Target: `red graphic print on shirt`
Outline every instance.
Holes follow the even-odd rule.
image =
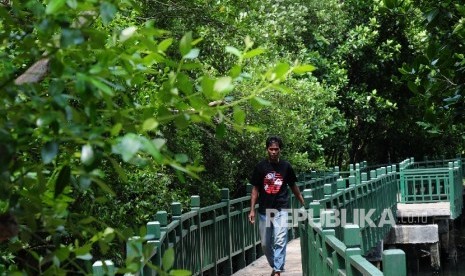
[[[274,172],[270,172],[265,176],[264,183],[264,189],[267,194],[277,194],[279,191],[283,183],[283,178],[280,173]]]

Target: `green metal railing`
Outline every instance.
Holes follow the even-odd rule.
[[[343,227],[343,241],[336,237],[335,230],[322,225],[319,217],[313,217],[308,222],[300,225],[302,234],[301,241],[302,252],[303,275],[346,275],[350,276],[355,275],[392,275],[401,276],[406,275],[406,262],[405,253],[401,250],[396,249],[392,250],[385,250],[382,255],[383,271],[380,270],[362,256],[361,244],[362,242],[361,238],[362,234],[358,225],[352,225],[348,224]]]
[[[415,162],[413,157],[402,162],[400,166],[400,176],[399,180],[400,192],[400,198],[399,202],[404,203],[425,203],[446,202],[450,202],[451,219],[457,218],[461,213],[463,205],[463,196],[462,162],[460,158],[453,161],[447,161],[441,160],[437,161]]]
[[[397,186],[396,166],[391,166],[370,171],[370,181],[366,172],[357,177],[358,169],[351,173],[352,175],[344,179],[338,179],[336,183],[324,184],[325,198],[318,200],[313,200],[311,190],[304,190],[305,202],[309,202],[310,210],[308,219],[299,223],[301,241],[302,263],[304,275],[384,275],[405,275],[405,255],[401,250],[391,251],[384,251],[383,262],[384,271],[382,272],[361,256],[366,253],[385,237],[395,221]],[[364,221],[365,217],[359,213],[369,210],[369,220]],[[392,259],[404,261],[391,267]]]
[[[163,253],[169,248],[173,248],[175,252],[175,261],[174,268],[190,270],[194,275],[230,275],[235,271],[245,267],[262,255],[258,226],[258,215],[256,224],[251,224],[247,221],[250,210],[250,197],[252,186],[247,184],[247,196],[235,199],[229,199],[229,189],[221,189],[221,202],[210,206],[200,207],[200,196],[191,196],[190,212],[182,213],[181,203],[175,202],[171,204],[171,221],[168,220],[169,216],[168,212],[162,211],[157,212],[155,221],[147,223],[147,235],[143,237],[134,237],[128,240],[126,247],[126,254],[128,259],[138,259],[141,265],[139,275],[153,275],[155,271],[148,263],[161,267]],[[324,198],[324,184],[335,182],[338,177],[337,168],[334,172],[328,172],[316,179],[302,178],[305,179],[296,183],[301,191],[311,189],[315,192],[315,198]],[[113,275],[115,271],[114,267],[109,261],[103,262],[99,261],[94,263],[93,268],[94,275]],[[291,209],[300,208],[299,203],[291,192],[290,205]],[[297,237],[299,233],[296,221],[295,228],[289,228],[290,239]]]

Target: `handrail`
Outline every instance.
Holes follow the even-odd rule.
[[[425,203],[448,202],[450,206],[450,215],[451,219],[457,218],[461,213],[463,202],[462,196],[463,190],[463,185],[462,162],[461,158],[435,161],[414,162],[413,158],[405,161],[408,165],[400,168],[400,175],[399,182],[401,194],[400,203]]]
[[[190,210],[183,214],[180,203],[176,202],[171,205],[171,213],[172,221],[168,222],[168,214],[165,210],[157,212],[155,221],[147,222],[147,236],[130,238],[127,243],[127,258],[140,258],[140,275],[154,273],[145,263],[150,262],[160,267],[163,253],[169,248],[175,248],[175,267],[191,270],[194,275],[215,274],[229,274],[245,266],[262,255],[258,227],[258,223],[252,224],[247,222],[250,209],[250,196],[252,187],[249,183],[246,196],[230,200],[228,189],[221,189],[221,202],[205,207],[200,207],[200,196],[192,196]],[[462,201],[462,161],[457,160],[447,168],[436,167],[427,169],[423,164],[439,164],[435,162],[418,163],[411,158],[394,165],[370,170],[366,163],[351,165],[348,173],[339,171],[338,167],[321,174],[313,173],[300,175],[297,185],[304,196],[305,206],[318,213],[322,210],[324,215],[329,216],[337,210],[373,209],[372,218],[376,225],[385,218],[386,209],[395,214],[398,191],[404,194],[408,190],[407,186],[400,184],[410,178],[414,171],[422,178],[428,170],[439,178],[447,175],[453,185],[449,185],[447,189],[451,205],[456,206],[450,211],[456,215],[461,211]],[[372,275],[380,272],[369,265],[362,256],[382,239],[390,228],[388,224],[378,227],[358,226],[359,244],[354,244],[354,238],[347,238],[348,225],[326,229],[322,228],[320,223],[312,220],[320,217],[313,217],[305,223],[291,216],[293,226],[289,229],[290,239],[301,236],[302,263],[305,275],[318,275],[322,273],[309,273],[316,259],[322,260],[332,273],[350,275],[356,272],[374,271]],[[385,262],[401,262],[400,268],[406,268],[402,263],[405,259],[403,252],[394,250],[386,252],[386,261],[383,254],[383,267],[389,267]],[[115,271],[111,261],[93,263],[94,275],[101,275],[106,272]],[[290,206],[294,211],[300,208],[300,204],[291,193]],[[346,218],[349,223],[356,223],[354,214],[348,212]],[[315,250],[310,250],[308,246],[316,246]]]

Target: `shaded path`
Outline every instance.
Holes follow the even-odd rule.
[[[287,270],[280,275],[284,276],[299,276],[303,275],[302,270],[301,258],[300,243],[300,239],[294,239],[289,242],[287,246],[287,251],[285,269]],[[272,270],[266,260],[265,256],[261,256],[261,257],[253,262],[248,266],[240,270],[233,274],[233,276],[269,276]]]

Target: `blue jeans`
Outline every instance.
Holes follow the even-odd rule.
[[[259,230],[261,238],[261,246],[269,264],[276,272],[280,271],[284,271],[284,267],[286,254],[286,248],[288,239],[287,235],[288,231],[288,214],[287,210],[278,211],[274,209],[274,217],[272,218],[263,214],[259,214]]]

